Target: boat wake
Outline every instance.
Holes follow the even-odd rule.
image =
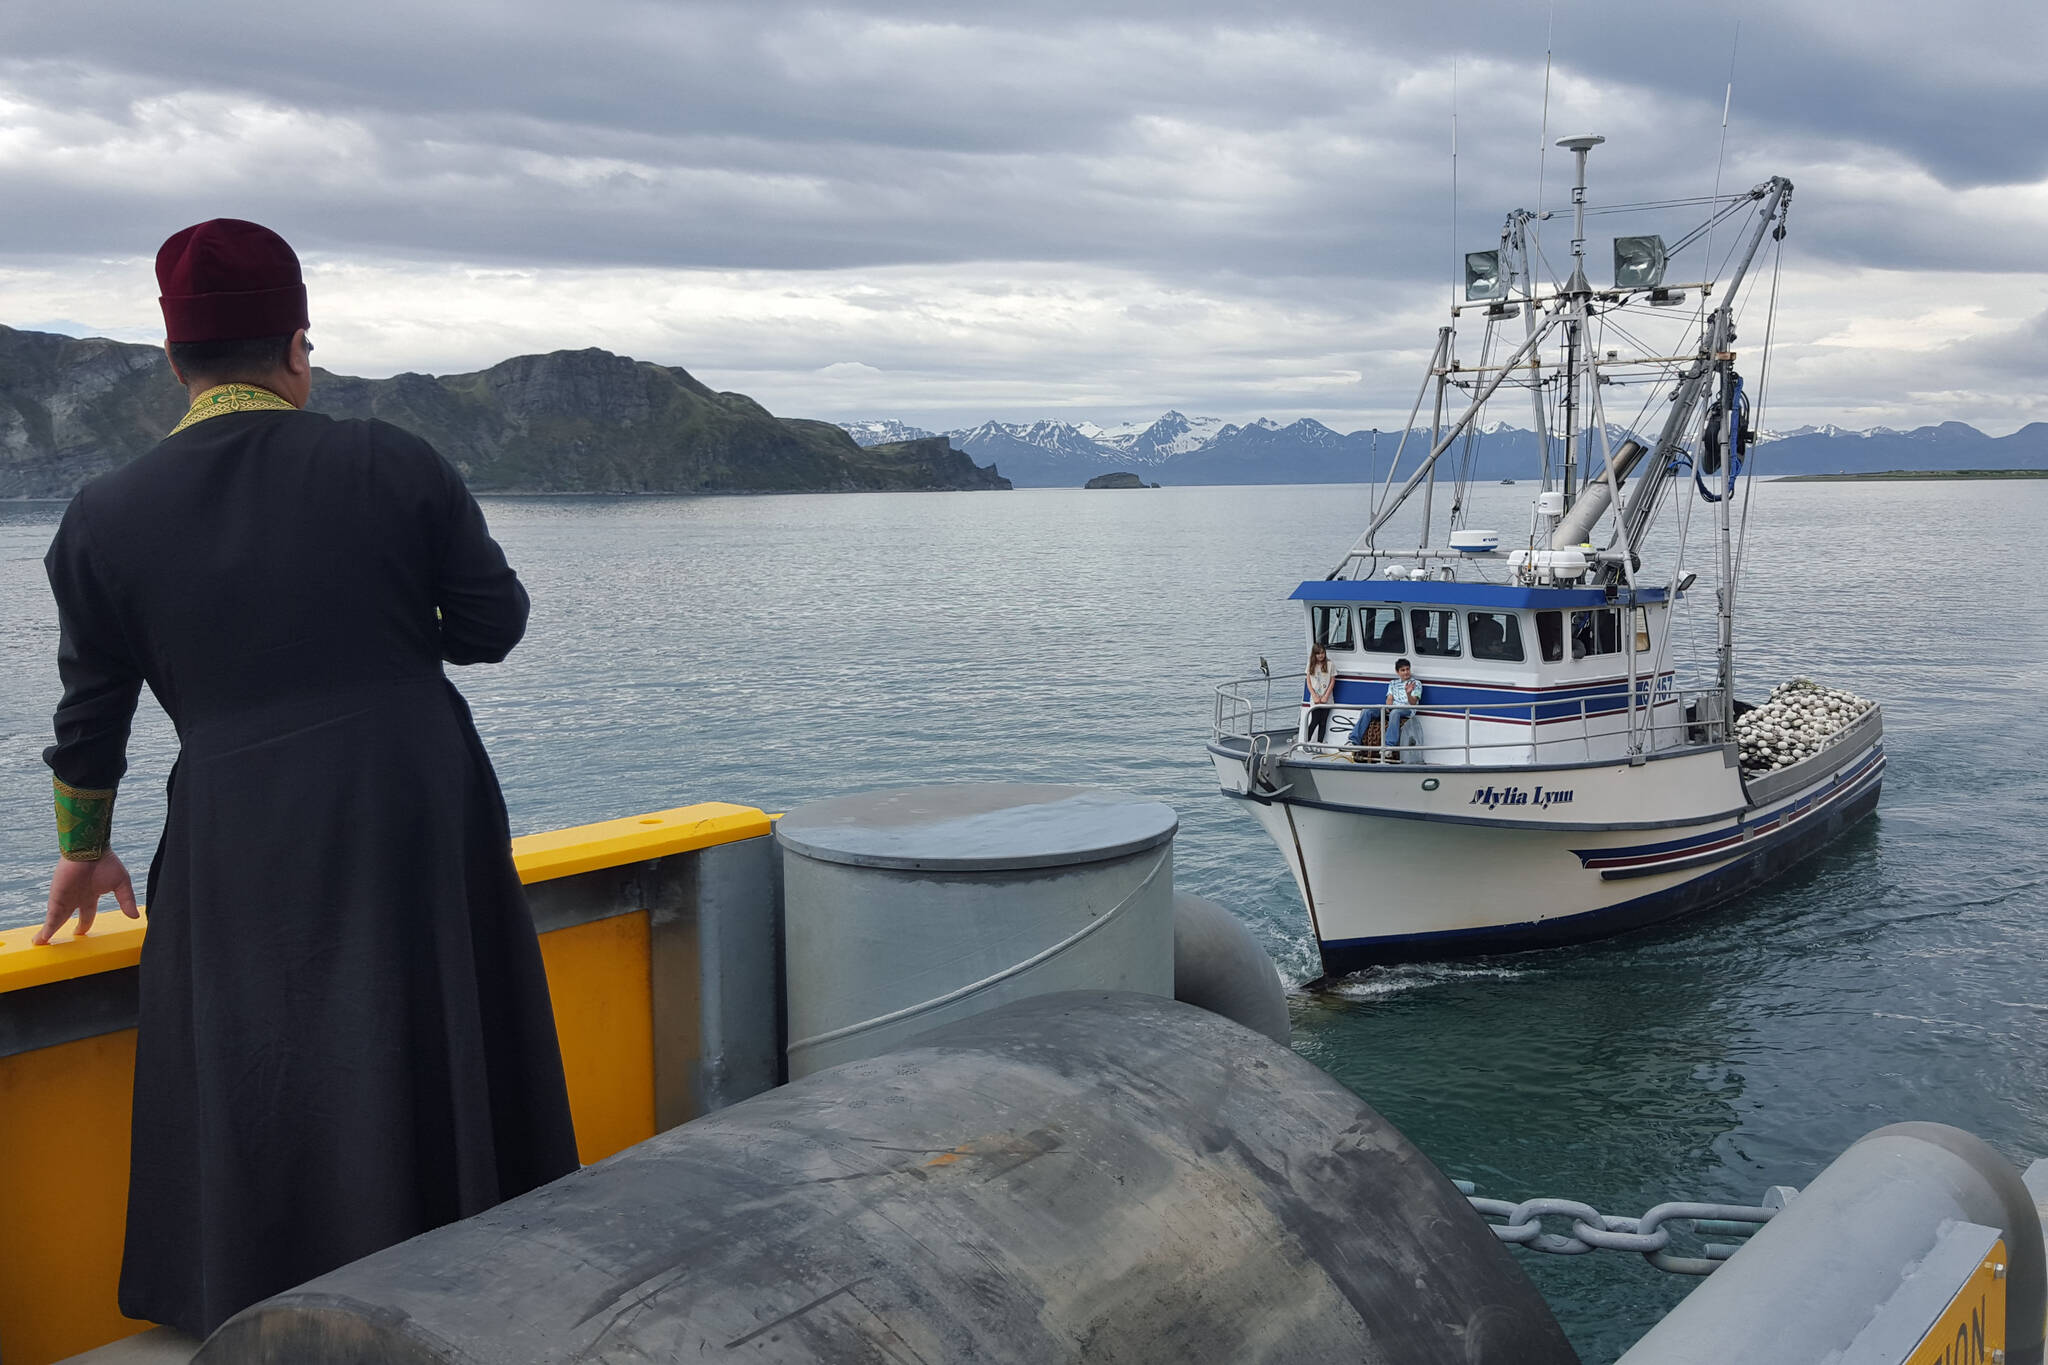
[[[1341,977],[1320,979],[1302,986],[1302,991],[1351,999],[1375,1000],[1479,980],[1516,980],[1532,975],[1532,969],[1492,965],[1480,966],[1443,963],[1415,963],[1371,968]]]

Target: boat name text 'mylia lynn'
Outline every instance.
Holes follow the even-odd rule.
[[[1705,908],[1757,885],[1832,839],[1876,806],[1884,759],[1876,705],[1799,678],[1756,707],[1735,697],[1735,593],[1750,482],[1742,475],[1753,419],[1734,347],[1738,307],[1760,289],[1767,244],[1773,261],[1767,300],[1744,320],[1766,343],[1753,359],[1761,390],[1791,183],[1778,177],[1739,194],[1588,209],[1585,166],[1597,136],[1560,141],[1576,158],[1569,278],[1539,283],[1541,213],[1511,213],[1496,249],[1466,255],[1464,300],[1439,334],[1416,410],[1435,391],[1429,448],[1397,489],[1398,450],[1365,532],[1329,576],[1300,584],[1310,666],[1289,678],[1263,675],[1218,688],[1210,751],[1224,794],[1242,800],[1280,847],[1297,882],[1330,975],[1378,963],[1535,948],[1597,937]],[[1508,389],[1527,396],[1542,444],[1542,481],[1523,536],[1465,525],[1471,471],[1487,404]],[[1587,213],[1698,214],[1669,244],[1661,233],[1615,237],[1613,286],[1593,288],[1584,272]],[[1675,656],[1673,626],[1693,598],[1714,614],[1712,663],[1686,669]],[[1419,505],[1420,535],[1392,546],[1395,513]],[[1458,315],[1481,321],[1478,356],[1459,356]],[[1674,260],[1701,258],[1699,279],[1667,284]],[[1709,585],[1685,564],[1692,543],[1705,542]],[[1438,483],[1451,484],[1448,516],[1431,516]],[[1671,561],[1653,578],[1643,556],[1652,544]],[[1625,421],[1610,422],[1612,394],[1629,395]],[[1718,228],[1725,275],[1710,280]]]

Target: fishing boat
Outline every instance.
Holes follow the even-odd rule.
[[[1323,647],[1334,680],[1327,705],[1311,706],[1306,675],[1244,679],[1218,687],[1210,754],[1224,795],[1242,802],[1277,843],[1297,883],[1329,976],[1383,963],[1540,948],[1596,938],[1691,913],[1749,891],[1834,839],[1876,807],[1885,762],[1880,708],[1865,699],[1797,679],[1756,705],[1737,699],[1734,619],[1753,407],[1739,360],[1765,381],[1778,256],[1794,187],[1778,176],[1739,193],[1604,208],[1586,201],[1588,154],[1602,137],[1561,139],[1575,161],[1568,277],[1540,279],[1542,212],[1509,213],[1496,248],[1464,255],[1463,297],[1441,329],[1406,431],[1429,442],[1398,489],[1405,434],[1362,534],[1327,576],[1297,586],[1307,648]],[[1524,532],[1467,525],[1470,472],[1488,404],[1509,394],[1532,405],[1541,452],[1540,483]],[[1595,288],[1586,277],[1586,216],[1622,212],[1651,215],[1658,228],[1683,215],[1682,233],[1616,236],[1613,285]],[[1682,663],[1673,626],[1696,600],[1716,623],[1713,654]],[[1389,696],[1398,661],[1410,661],[1419,696]],[[1736,351],[1738,315],[1764,345],[1751,356]],[[1674,262],[1700,260],[1697,278],[1667,283]],[[1435,415],[1425,429],[1415,420],[1432,391]],[[1692,550],[1713,579],[1698,590]],[[1393,527],[1403,510],[1416,514],[1413,533]],[[1618,395],[1632,411],[1609,416]]]

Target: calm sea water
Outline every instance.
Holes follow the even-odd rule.
[[[2048,806],[2048,616],[2022,581],[2048,518],[2048,482],[1758,485],[1741,622],[1745,692],[1802,672],[1884,703],[1891,765],[1878,817],[1768,889],[1712,916],[1586,948],[1365,976],[1295,1000],[1296,1047],[1386,1113],[1443,1166],[1498,1197],[1567,1194],[1626,1215],[1670,1197],[1751,1202],[1770,1183],[1801,1184],[1868,1129],[1909,1117],[1961,1124],[2020,1161],[2048,1153],[2048,846],[2041,837]],[[1349,486],[746,498],[494,499],[486,510],[536,602],[529,637],[506,665],[460,673],[506,787],[515,829],[542,829],[713,798],[782,809],[861,787],[927,781],[1021,778],[1111,786],[1168,800],[1181,813],[1178,883],[1236,908],[1294,980],[1316,974],[1304,917],[1277,851],[1215,788],[1204,752],[1213,682],[1252,674],[1262,653],[1282,672],[1300,668],[1295,582],[1327,572],[1359,526],[1365,491]],[[61,508],[0,503],[0,926],[37,918],[51,854],[48,778],[38,759],[55,695],[54,620],[39,562]],[[1589,1361],[1610,1359],[1690,1287],[1628,1257],[1538,1258],[1521,1254]],[[161,782],[175,748],[166,721],[146,702],[117,819],[117,844],[140,872],[162,816]],[[1478,489],[1474,524],[1523,527],[1532,487]]]

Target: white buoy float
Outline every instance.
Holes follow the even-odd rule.
[[[1825,687],[1804,676],[1774,686],[1765,702],[1737,717],[1736,728],[1742,769],[1753,771],[1770,771],[1790,766],[1818,753],[1831,739],[1871,710],[1874,703],[1844,689]]]

